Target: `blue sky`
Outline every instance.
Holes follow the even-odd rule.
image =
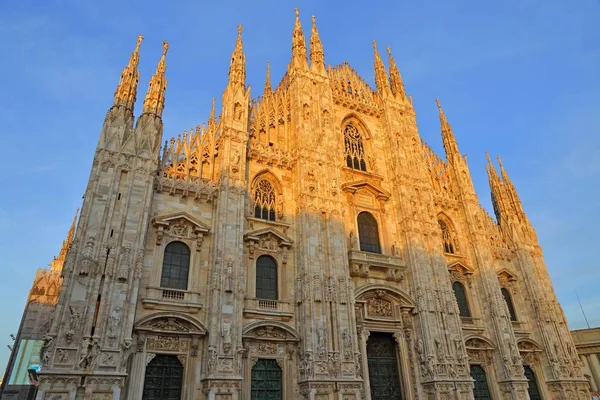
[[[167,65],[168,88],[164,117],[166,138],[207,120],[213,95],[219,99],[226,82],[229,58],[235,42],[237,24],[243,24],[248,76],[254,98],[262,92],[266,61],[270,61],[274,87],[278,83],[290,58],[294,8],[298,5],[305,33],[309,35],[311,13],[316,15],[327,63],[334,65],[347,60],[369,83],[373,84],[372,40],[377,40],[381,52],[390,45],[409,93],[413,95],[421,135],[439,154],[443,154],[435,98],[439,97],[457,137],[461,151],[467,154],[475,186],[483,205],[491,211],[484,153],[500,154],[518,190],[530,219],[536,228],[555,287],[572,329],[586,327],[574,293],[578,291],[591,325],[600,326],[600,257],[596,251],[600,241],[600,184],[600,79],[600,27],[597,23],[600,7],[596,0],[508,0],[493,2],[471,0],[439,1],[264,1],[178,1],[176,7],[157,1],[11,0],[0,2],[0,23],[2,92],[0,96],[0,136],[4,151],[0,164],[0,248],[3,278],[0,284],[0,372],[8,359],[9,333],[16,333],[27,294],[36,269],[47,265],[58,250],[83,195],[103,118],[111,103],[116,84],[140,33],[145,36],[141,51],[139,99],[143,97],[166,38],[170,43]]]

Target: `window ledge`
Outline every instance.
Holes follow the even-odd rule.
[[[250,298],[252,299],[246,298],[243,313],[245,317],[257,317],[261,318],[268,317],[275,320],[288,321],[293,317],[293,306],[288,302],[273,300]]]
[[[264,223],[270,225],[283,227],[288,228],[290,227],[290,224],[284,222],[267,220],[254,217],[247,217],[247,220],[253,222]]]
[[[147,287],[145,295],[141,299],[143,307],[147,309],[180,310],[194,313],[199,311],[204,307],[200,302],[200,293],[183,290],[154,287]]]

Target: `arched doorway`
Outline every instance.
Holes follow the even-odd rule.
[[[370,385],[371,400],[398,400],[403,399],[403,394],[400,382],[399,366],[399,361],[397,357],[396,343],[392,335],[388,333],[371,332],[366,345],[367,351],[368,369]]]
[[[251,379],[251,400],[283,400],[282,370],[274,359],[258,359],[252,368]]]
[[[180,400],[182,387],[183,375],[183,367],[176,355],[164,355],[158,354],[147,365],[146,370],[142,400]]]

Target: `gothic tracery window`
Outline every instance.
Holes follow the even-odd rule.
[[[452,285],[453,291],[456,298],[458,304],[459,312],[460,317],[471,317],[470,310],[468,304],[465,287],[462,283],[458,282],[454,282]]]
[[[438,221],[441,230],[444,252],[450,254],[456,254],[456,248],[451,230],[449,228],[447,223],[441,220]]]
[[[190,251],[187,245],[181,242],[176,241],[170,243],[166,246],[164,254],[160,286],[164,288],[187,290],[188,282],[190,255]]]
[[[347,124],[344,129],[344,139],[346,163],[347,167],[362,171],[366,171],[366,158],[362,138],[357,128],[351,124]]]
[[[515,310],[514,306],[509,290],[506,288],[501,288],[501,292],[504,299],[508,308],[509,313],[511,322],[512,321],[517,321],[516,313]]]
[[[357,217],[360,248],[361,251],[376,253],[381,253],[379,238],[378,227],[377,222],[373,215],[367,212],[360,212]]]
[[[261,219],[275,221],[276,217],[276,200],[275,191],[272,184],[265,178],[259,180],[255,186],[253,195],[254,209],[254,216]]]

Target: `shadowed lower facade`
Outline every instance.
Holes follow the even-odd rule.
[[[488,171],[496,219],[491,218],[478,203],[465,157],[461,155],[451,126],[438,103],[446,159],[439,158],[419,137],[414,109],[389,48],[389,69],[385,66],[374,43],[374,90],[347,63],[327,68],[314,18],[308,44],[297,13],[292,38],[292,57],[285,75],[273,90],[268,70],[263,95],[253,99],[245,82],[246,70],[240,26],[219,115],[214,107],[207,122],[163,144],[162,112],[165,104],[167,43],[146,93],[140,117],[134,118],[141,36],[121,78],[100,135],[77,229],[62,271],[62,288],[43,351],[38,399],[66,400],[145,399],[309,399],[313,400],[406,399],[589,399],[589,389],[563,313],[556,299],[538,241],[505,168],[489,162]]]

